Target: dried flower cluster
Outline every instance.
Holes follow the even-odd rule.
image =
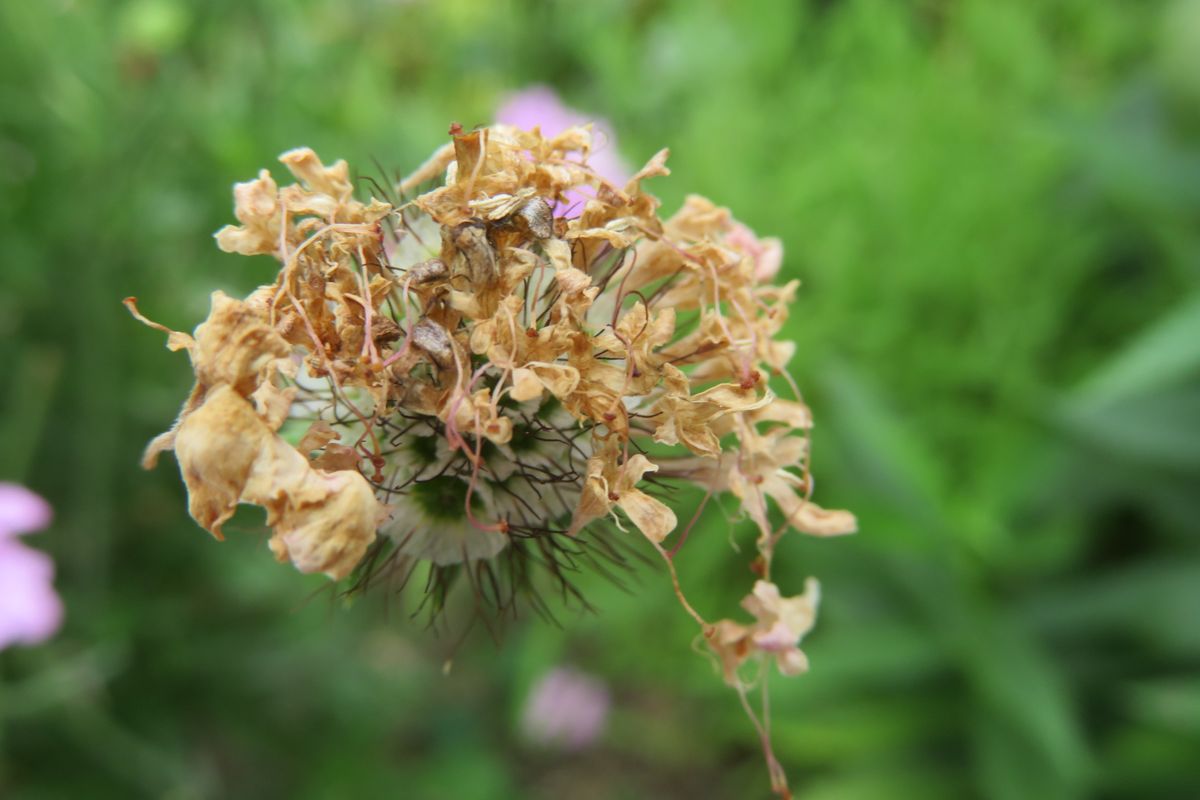
[[[629,524],[664,558],[683,606],[696,619],[728,682],[745,697],[744,664],[771,658],[789,676],[807,667],[797,644],[812,624],[817,600],[815,582],[799,597],[785,598],[770,580],[774,547],[788,528],[821,537],[854,531],[852,514],[822,509],[809,500],[808,439],[811,417],[785,370],[795,345],[778,338],[798,283],[771,284],[782,258],[778,241],[760,240],[725,209],[695,195],[665,221],[644,184],[667,173],[665,149],[620,187],[589,168],[590,131],[575,127],[553,138],[503,125],[464,133],[455,125],[449,142],[414,173],[365,203],[357,199],[346,162],[324,166],[310,149],[291,150],[280,158],[297,182],[280,189],[267,171],[235,188],[237,226],[226,226],[215,238],[225,252],[273,256],[282,265],[277,279],[241,301],[215,292],[210,317],[190,336],[144,321],[169,333],[168,347],[189,351],[197,382],[174,427],[149,445],[146,464],[173,448],[188,489],[192,516],[215,536],[240,502],[266,508],[273,552],[302,570],[363,582],[384,573],[406,576],[422,564],[436,595],[449,568],[461,568],[486,602],[503,610],[534,580],[527,565],[538,563],[563,583],[578,561],[621,561]],[[664,541],[685,536],[670,494],[689,485],[734,496],[758,529],[757,581],[743,605],[756,621],[709,623],[685,600]],[[776,376],[795,399],[780,397],[767,384]],[[787,792],[775,764],[776,790]]]

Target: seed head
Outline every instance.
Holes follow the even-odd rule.
[[[239,502],[266,507],[273,553],[304,572],[321,571],[361,591],[376,579],[424,573],[430,607],[438,611],[455,576],[466,576],[483,607],[510,613],[523,595],[541,612],[536,566],[552,584],[585,604],[569,578],[578,569],[626,562],[631,525],[665,561],[680,601],[697,622],[727,681],[744,693],[743,665],[769,657],[789,676],[807,667],[797,643],[812,625],[818,596],[815,581],[799,597],[785,598],[769,577],[776,544],[788,529],[822,537],[854,531],[854,516],[814,505],[808,471],[810,412],[796,393],[788,400],[768,387],[765,375],[784,375],[795,345],[779,337],[798,283],[770,284],[783,256],[778,240],[760,240],[725,209],[694,195],[666,220],[645,184],[668,174],[665,149],[620,186],[590,168],[591,130],[575,127],[551,137],[503,125],[468,132],[452,125],[448,143],[381,199],[357,200],[345,161],[325,167],[310,149],[293,150],[280,157],[297,182],[280,189],[267,171],[234,189],[236,225],[215,234],[223,251],[273,256],[281,266],[276,280],[241,301],[214,293],[211,315],[192,335],[169,331],[169,347],[190,353],[197,381],[173,428],[149,444],[147,465],[163,450],[175,450],[189,493],[191,515],[216,536]],[[753,588],[743,605],[756,622],[708,622],[692,607],[679,586],[672,559],[684,541],[671,491],[689,485],[711,494],[731,494],[758,529]],[[288,421],[308,431],[287,441],[280,432]],[[433,182],[432,188],[406,201],[400,197]]]

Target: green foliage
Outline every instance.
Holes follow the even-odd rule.
[[[244,293],[273,273],[272,265],[219,254],[210,234],[230,218],[229,186],[302,143],[371,171],[413,167],[441,140],[450,122],[485,123],[505,90],[551,82],[572,104],[612,119],[631,163],[671,145],[673,176],[655,186],[671,209],[691,190],[730,206],[758,232],[784,237],[787,275],[805,280],[788,325],[800,348],[793,369],[817,417],[814,462],[820,500],[858,512],[862,533],[840,541],[787,540],[780,554],[782,589],[797,592],[808,574],[824,582],[824,613],[807,645],[812,673],[771,687],[777,747],[801,798],[985,797],[990,798],[1185,797],[1200,784],[1200,233],[1200,3],[817,0],[430,3],[132,0],[116,3],[49,2],[0,4],[0,360],[11,372],[0,394],[0,478],[25,482],[52,499],[59,519],[36,543],[55,553],[69,620],[49,645],[0,654],[0,793],[6,797],[228,797],[601,798],[766,796],[766,780],[750,727],[710,666],[690,649],[694,632],[659,575],[643,569],[626,592],[586,575],[580,581],[598,616],[561,612],[562,629],[533,617],[510,624],[499,649],[483,633],[456,648],[457,630],[425,631],[407,595],[384,592],[343,608],[319,578],[305,579],[268,558],[258,517],[240,515],[219,547],[186,519],[183,492],[169,459],[152,474],[136,468],[141,445],[170,422],[191,381],[187,361],[125,315],[119,299],[135,293],[147,314],[181,330],[202,318],[212,288]],[[616,706],[607,738],[588,754],[548,754],[522,743],[515,731],[523,698],[538,675],[563,660],[586,668],[612,685]],[[731,604],[747,575],[720,562],[730,526],[714,504],[678,556],[683,581],[706,614]]]

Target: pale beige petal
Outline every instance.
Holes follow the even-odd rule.
[[[644,167],[632,176],[624,188],[625,194],[632,194],[640,190],[640,183],[647,178],[670,175],[670,170],[665,165],[670,152],[668,148],[664,148],[653,155]]]
[[[327,195],[340,201],[350,198],[353,192],[353,186],[349,179],[349,165],[342,159],[328,167],[324,166],[311,148],[298,148],[286,152],[279,157],[280,161],[285,164],[295,177],[304,182],[310,191]]]
[[[396,187],[398,193],[402,196],[406,196],[415,188],[444,174],[448,166],[454,161],[455,151],[453,143],[447,143],[434,152],[429,158],[415,170],[403,179]]]
[[[289,559],[301,573],[321,572],[336,580],[346,578],[362,559],[374,538],[380,514],[380,508],[371,485],[358,473],[351,470],[329,473],[314,473],[324,495],[319,501],[300,504],[289,504],[277,524],[269,545],[279,560]]]
[[[234,186],[235,215],[242,225],[238,226],[227,225],[215,234],[218,245],[222,251],[246,255],[273,254],[279,249],[282,218],[278,197],[278,187],[265,168],[254,181],[238,183]]]
[[[290,556],[302,572],[324,572],[337,579],[348,574],[373,539],[382,510],[369,483],[357,471],[327,472],[313,470],[304,455],[273,433],[248,401],[226,384],[211,391],[202,406],[183,420],[174,446],[189,493],[190,511],[196,520],[220,539],[222,524],[232,516],[239,501],[259,505],[268,510],[268,524],[275,528],[271,546],[278,556]]]
[[[617,504],[647,538],[656,543],[660,543],[676,527],[677,519],[673,511],[662,502],[637,489],[628,489],[621,493]]]
[[[777,667],[782,675],[789,677],[794,677],[809,671],[809,662],[807,656],[799,649],[794,647],[777,654],[775,659]]]
[[[789,524],[798,531],[815,536],[832,536],[850,534],[857,531],[857,521],[852,513],[842,510],[828,510],[798,495],[787,482],[777,476],[770,476],[762,484],[762,490],[770,496],[779,506]]]
[[[568,533],[574,535],[590,522],[609,513],[613,502],[610,498],[610,485],[605,475],[606,469],[606,459],[602,456],[594,456],[588,460],[586,476]]]
[[[211,297],[211,309],[208,319],[196,328],[193,356],[198,382],[203,386],[232,385],[242,396],[249,396],[258,386],[266,374],[291,353],[291,347],[268,322],[264,310],[216,290]]]
[[[562,398],[574,391],[580,382],[580,375],[577,369],[568,365],[531,362],[529,368],[550,392],[557,397]]]
[[[280,387],[270,380],[265,380],[250,396],[258,413],[271,430],[278,430],[287,419],[298,390],[296,386]]]
[[[707,631],[705,639],[710,648],[716,653],[720,661],[724,680],[731,686],[739,685],[738,669],[754,653],[750,637],[750,628],[730,620],[720,620]]]
[[[519,403],[541,397],[544,390],[543,383],[532,369],[526,368],[515,368],[512,377],[513,384],[510,394],[511,398]]]
[[[199,524],[218,538],[222,538],[221,527],[234,513],[259,454],[272,434],[257,416],[248,402],[227,385],[210,392],[204,404],[183,419],[175,438],[174,447],[184,481],[188,488],[190,513]]]

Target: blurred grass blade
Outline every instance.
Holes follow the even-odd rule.
[[[1200,377],[1200,292],[1188,298],[1172,312],[1137,338],[1088,379],[1074,394],[1073,405],[1095,407],[1166,387],[1189,377]]]

